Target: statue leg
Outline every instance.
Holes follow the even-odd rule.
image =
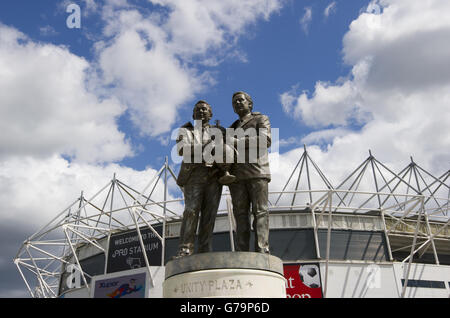
[[[249,212],[250,206],[249,196],[245,182],[240,181],[229,185],[229,187],[232,199],[234,217],[236,221],[236,238],[235,242],[237,251],[249,251],[250,239],[250,216]]]
[[[198,252],[201,253],[208,252],[212,251],[212,238],[215,221],[221,197],[222,189],[222,185],[215,181],[203,186],[205,187],[203,196],[199,227],[198,244]]]
[[[269,253],[269,223],[268,200],[268,181],[265,179],[253,179],[248,182],[249,194],[250,192],[252,207],[252,213],[254,217],[253,222],[253,228],[255,232],[255,251],[262,253]]]
[[[201,207],[201,199],[203,195],[203,191],[204,185],[200,184],[187,184],[184,188],[185,208],[182,221],[180,232],[180,236],[178,256],[191,255],[194,251],[194,244],[198,221],[199,214]]]

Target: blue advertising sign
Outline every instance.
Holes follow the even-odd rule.
[[[146,282],[146,273],[146,272],[111,278],[103,279],[95,281],[94,294],[93,298],[145,298]]]

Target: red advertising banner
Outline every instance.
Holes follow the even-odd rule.
[[[286,290],[287,298],[323,298],[320,274],[320,268],[318,263],[316,264],[296,264],[284,265],[284,276],[286,279]]]

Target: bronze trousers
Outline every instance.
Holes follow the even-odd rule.
[[[185,208],[182,221],[180,233],[179,253],[189,255],[194,253],[194,245],[198,225],[198,246],[197,251],[200,253],[212,251],[212,236],[216,217],[221,197],[222,189],[222,185],[215,179],[209,183],[193,184],[189,184],[185,185],[184,190]]]
[[[250,251],[250,215],[253,214],[253,228],[255,232],[255,252],[269,253],[269,224],[268,201],[268,179],[256,178],[254,179],[242,180],[229,185],[233,206],[233,212],[236,222],[236,250],[241,251]]]

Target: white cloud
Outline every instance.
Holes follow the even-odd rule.
[[[100,99],[87,86],[89,64],[86,60],[70,53],[67,48],[48,44],[34,43],[16,29],[0,25],[0,99],[0,122],[3,132],[0,138],[0,158],[12,156],[28,155],[45,157],[56,153],[60,153],[81,161],[100,162],[119,160],[132,153],[130,145],[124,140],[124,134],[117,130],[116,119],[125,109],[115,98]]]
[[[297,137],[290,137],[286,139],[281,139],[280,138],[278,147],[285,147],[290,146],[297,145],[297,146],[301,144],[301,140]]]
[[[102,8],[89,0],[85,4],[89,12],[100,12],[105,22],[104,33],[106,40],[95,44],[96,57],[91,63],[72,53],[66,47],[34,42],[14,28],[0,25],[0,122],[4,132],[0,138],[0,198],[2,202],[1,221],[43,224],[78,196],[83,189],[88,196],[102,187],[116,172],[119,179],[139,190],[155,171],[150,168],[144,172],[110,163],[134,154],[124,134],[118,130],[116,119],[128,109],[134,121],[144,134],[157,137],[172,128],[179,107],[207,85],[212,83],[208,73],[198,73],[192,59],[213,60],[215,52],[222,50],[234,54],[229,49],[244,32],[246,27],[260,19],[266,19],[281,7],[277,0],[249,1],[205,1],[167,2],[159,4],[169,10],[167,16],[155,14],[144,16],[125,0],[107,1]],[[186,44],[183,32],[187,27],[194,31],[210,30],[199,33]],[[193,24],[191,18],[197,16],[206,17]],[[171,190],[180,190],[172,182]],[[69,155],[71,162],[65,159]]]
[[[336,13],[337,8],[337,4],[336,1],[333,1],[325,8],[324,13],[325,18],[327,18],[332,14]]]
[[[447,2],[434,0],[423,2],[419,1],[392,0],[379,3],[373,1],[372,6],[385,6],[381,14],[375,14],[382,9],[375,10],[374,13],[363,12],[359,18],[351,23],[349,32],[345,36],[343,42],[344,61],[349,64],[354,65],[367,56],[372,56],[372,67],[366,78],[370,85],[378,89],[388,90],[401,89],[408,93],[434,86],[441,86],[449,82],[450,66],[446,62],[450,53],[450,45],[447,40],[450,22],[446,14],[450,6]]]
[[[112,209],[115,210],[113,217],[126,224],[133,224],[123,199],[132,204],[133,199],[128,196],[125,190],[136,196],[129,188],[121,189],[116,185],[113,193],[109,191],[114,172],[118,180],[137,191],[142,191],[154,177],[157,171],[150,168],[140,171],[115,164],[99,165],[84,163],[71,163],[57,155],[45,159],[29,157],[12,158],[6,161],[0,161],[0,198],[1,202],[0,215],[2,250],[0,254],[0,274],[1,280],[0,297],[27,297],[27,290],[12,260],[18,252],[22,242],[39,231],[52,220],[59,215],[57,221],[61,222],[67,216],[69,211],[62,211],[74,202],[69,212],[74,214],[79,206],[78,200],[82,190],[84,199],[89,200],[103,188],[107,186],[91,203],[109,212],[111,193],[114,197]],[[95,216],[99,214],[99,210],[89,205],[80,211],[80,217],[91,216],[92,226],[99,219]],[[59,239],[65,237],[60,226],[46,235],[44,239]],[[151,197],[154,200],[160,201],[164,200],[162,183],[159,182]],[[182,207],[181,203],[167,203],[167,208],[181,215]],[[176,186],[172,180],[169,184],[169,192],[168,199],[172,200],[181,195],[173,192]],[[162,213],[162,209],[152,206],[148,209],[155,213]],[[98,226],[107,226],[109,222],[105,216],[101,221]],[[152,189],[153,184],[144,192],[147,196]],[[29,279],[31,274],[25,270],[25,276]],[[51,247],[43,249],[52,253]],[[33,278],[27,281],[33,283]],[[113,220],[112,225],[118,224]],[[57,224],[53,221],[52,226]],[[144,216],[148,220],[148,215]]]
[[[323,130],[315,131],[302,138],[302,142],[305,144],[328,144],[332,142],[336,137],[340,137],[345,136],[351,133],[351,130],[342,128],[337,128],[335,129],[327,129]]]
[[[84,163],[70,163],[57,155],[46,159],[38,159],[30,157],[15,158],[0,163],[0,199],[2,203],[2,213],[0,213],[0,222],[4,224],[9,221],[26,224],[34,224],[36,231],[52,219],[65,208],[79,197],[82,190],[86,199],[90,199],[112,179],[115,173],[116,178],[137,191],[143,191],[157,171],[151,168],[141,171],[115,164],[101,165],[95,165]],[[152,196],[154,200],[163,201],[163,188],[160,184]],[[115,203],[119,206],[123,206],[120,196],[116,193],[118,197]],[[170,185],[170,191],[176,190],[173,181]],[[169,200],[175,197],[169,193]],[[100,197],[106,199],[106,193]],[[175,204],[175,205],[179,211],[179,204]]]
[[[228,53],[237,54],[228,50],[238,37],[243,34],[246,27],[260,19],[266,19],[279,8],[279,1],[209,1],[171,2],[160,4],[170,9],[167,18],[156,14],[145,16],[125,1],[109,1],[102,7],[96,6],[90,1],[86,1],[87,9],[100,12],[105,22],[104,35],[106,40],[95,44],[96,57],[92,63],[71,53],[66,47],[34,42],[14,28],[0,25],[0,90],[4,92],[0,96],[0,123],[7,133],[0,136],[0,198],[2,202],[1,221],[42,225],[69,204],[84,190],[87,196],[92,195],[109,181],[114,173],[124,182],[140,190],[153,174],[155,170],[138,171],[112,163],[132,154],[132,150],[123,133],[118,130],[116,121],[127,109],[143,133],[158,138],[171,128],[176,118],[177,109],[197,92],[212,82],[207,73],[198,73],[192,60],[214,60],[214,52],[224,49],[223,57]],[[211,32],[200,33],[187,48],[183,46],[185,39],[181,34],[188,26],[193,31],[209,28]],[[191,25],[191,14],[206,16],[202,23]],[[172,181],[170,187],[172,194],[180,190]],[[160,188],[155,195],[162,201]],[[64,156],[72,157],[70,163]]]
[[[95,0],[83,0],[85,6],[86,14],[90,15],[89,14],[97,12],[97,11],[99,7]]]
[[[39,29],[40,34],[43,36],[55,36],[59,34],[52,26],[48,25],[41,27]]]
[[[188,56],[195,54],[204,55],[208,50],[215,49],[221,49],[228,47],[234,43],[238,36],[242,35],[248,25],[254,23],[259,19],[263,19],[268,20],[271,14],[279,10],[281,6],[281,1],[275,0],[259,0],[249,1],[235,0],[223,1],[188,0],[184,1],[170,0],[163,1],[159,0],[151,0],[151,2],[169,7],[172,11],[168,19],[163,27],[172,38],[170,45],[175,52]]]
[[[369,12],[362,12],[358,18],[350,24],[350,28],[343,40],[344,62],[352,65],[352,73],[346,78],[340,78],[334,83],[317,82],[313,93],[304,92],[297,94],[291,91],[282,94],[281,99],[285,112],[292,114],[306,125],[316,128],[325,128],[309,134],[310,142],[318,142],[312,137],[322,136],[328,133],[330,128],[342,132],[330,139],[328,148],[317,153],[318,160],[331,170],[339,171],[347,166],[352,166],[363,160],[369,148],[378,157],[396,168],[403,168],[411,154],[419,163],[438,175],[448,169],[450,142],[450,113],[448,109],[450,101],[450,46],[447,40],[450,36],[450,22],[445,16],[450,9],[450,3],[442,1],[425,1],[385,0],[371,2]],[[362,126],[360,131],[350,131],[355,122]]]
[[[169,132],[177,118],[177,111],[198,93],[215,82],[208,72],[198,72],[198,65],[217,65],[227,56],[239,57],[243,55],[230,50],[249,25],[260,19],[266,19],[280,8],[280,0],[232,1],[205,1],[197,0],[175,1],[154,1],[152,3],[165,9],[161,14],[157,10],[148,15],[143,15],[135,8],[127,7],[125,2],[119,10],[115,4],[108,3],[103,10],[103,18],[106,23],[104,34],[111,40],[97,44],[97,53],[99,57],[99,64],[105,84],[114,86],[113,92],[129,107],[132,120],[142,133],[154,137]]]
[[[305,7],[304,10],[305,12],[299,22],[300,22],[302,29],[305,34],[308,34],[309,30],[310,23],[312,22],[312,8],[310,7]]]
[[[66,10],[68,6],[75,3],[76,4],[80,6],[80,12],[82,16],[83,17],[87,17],[91,15],[92,14],[97,13],[100,8],[100,6],[99,1],[95,0],[81,0],[77,2],[70,0],[60,0],[56,5],[56,9],[58,13],[67,14]],[[108,0],[108,2],[113,4],[116,3],[121,0]],[[122,0],[124,1],[126,2],[126,0]]]
[[[100,50],[100,66],[103,71],[105,84],[114,84],[114,93],[130,107],[131,118],[138,128],[144,133],[151,136],[157,136],[170,130],[176,119],[177,109],[203,87],[202,78],[182,65],[176,57],[169,51],[160,37],[159,30],[142,19],[138,12],[121,12],[120,18],[124,24],[123,29],[115,37],[112,44]],[[140,31],[146,32],[149,38],[143,37]],[[127,25],[130,21],[140,21],[139,24],[132,23]]]

